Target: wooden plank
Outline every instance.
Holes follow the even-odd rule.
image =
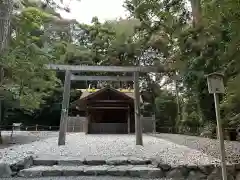
[[[134,93],[135,97],[134,101],[135,107],[135,129],[136,141],[136,145],[143,145],[142,132],[142,125],[140,115],[140,99],[139,82],[139,72],[135,72],[134,75]]]
[[[80,76],[72,75],[71,78],[72,81],[133,81],[133,77],[131,76]]]
[[[71,73],[70,71],[66,71],[65,75],[64,88],[63,96],[62,107],[61,113],[60,126],[58,142],[58,145],[65,145],[65,141],[67,128],[67,120],[69,104],[70,96],[71,77]]]
[[[67,70],[75,72],[83,71],[84,72],[123,72],[158,72],[158,73],[168,71],[162,66],[163,67],[147,66],[96,66],[78,65],[64,65],[52,64],[48,64],[46,65],[45,65],[47,69],[57,70],[58,71],[65,71]]]

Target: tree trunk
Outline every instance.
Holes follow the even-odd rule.
[[[13,1],[11,0],[7,0],[9,1],[4,1],[0,3],[0,12],[1,16],[0,23],[0,54],[3,52],[7,45],[8,40],[10,33],[10,25],[11,17],[13,6]],[[1,65],[0,70],[0,85],[2,86],[4,75],[3,73],[4,71],[3,67]],[[0,100],[0,123],[1,125],[2,115],[2,100]],[[0,144],[2,143],[1,128],[0,126]]]
[[[202,125],[203,123],[203,115],[202,110],[200,105],[199,94],[196,98],[197,109],[199,120],[201,123]]]
[[[1,128],[2,121],[3,119],[2,120],[3,115],[2,108],[2,98],[0,93],[0,144],[2,144]],[[0,89],[1,91],[1,87],[3,82],[4,73],[2,72],[4,72],[3,67],[0,66]]]
[[[182,109],[182,120],[185,121],[187,120],[187,114],[186,110],[187,108],[187,104],[183,102]]]
[[[200,26],[201,22],[201,0],[189,0],[191,4],[192,11],[193,21],[193,26],[196,27]]]
[[[179,92],[178,82],[179,81],[175,80],[175,86],[176,94],[177,108],[177,121],[180,122],[181,120],[181,107],[180,103]]]
[[[201,13],[201,0],[189,0],[191,4],[192,11],[193,23],[193,27],[199,28],[201,26],[202,22],[201,23],[202,18]],[[203,115],[200,104],[199,96],[197,93],[196,101],[197,109],[199,120],[202,124],[203,122]],[[199,53],[196,53],[197,57],[198,56],[197,54]]]

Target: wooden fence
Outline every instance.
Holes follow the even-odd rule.
[[[83,117],[78,116],[74,117],[68,117],[67,133],[68,132],[87,132],[88,121],[86,117]]]
[[[155,116],[149,117],[145,117],[141,116],[142,126],[143,133],[155,133],[156,131],[156,123]]]

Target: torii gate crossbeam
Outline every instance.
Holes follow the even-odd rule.
[[[80,76],[72,75],[71,77],[71,81],[134,81],[134,78],[131,76]]]
[[[158,73],[162,72],[166,72],[166,70],[164,67],[146,66],[96,66],[78,65],[63,65],[49,64],[45,66],[47,67],[46,68],[59,71],[66,71],[68,70],[72,72],[154,72]]]

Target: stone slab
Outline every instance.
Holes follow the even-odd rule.
[[[64,170],[62,170],[62,175],[65,176],[79,176],[84,175],[84,166],[64,166],[62,167],[59,168]]]
[[[66,166],[77,166],[85,164],[84,163],[84,159],[83,158],[81,159],[74,158],[70,157],[72,158],[63,158],[57,161],[58,166],[59,165]]]
[[[222,179],[222,174],[221,167],[215,167],[213,171],[212,171],[210,175],[208,175],[207,179],[210,180],[217,180]],[[230,180],[234,180],[235,179],[233,174],[227,173],[227,179]]]
[[[137,157],[131,156],[130,157],[124,156],[121,156],[117,157],[113,157],[106,160],[106,164],[111,165],[128,165],[126,164],[133,165],[142,165],[151,164],[151,160],[149,160]]]
[[[173,169],[166,173],[166,177],[172,179],[170,178],[176,179],[176,178],[180,180],[187,178],[186,177],[186,169],[184,168],[176,168],[174,169]]]
[[[164,174],[162,170],[158,168],[151,167],[145,166],[135,166],[129,170],[129,175],[132,177],[150,178],[160,178],[164,177]]]
[[[91,175],[95,176],[102,175],[107,175],[108,171],[111,167],[106,165],[102,165],[104,166],[85,166],[84,169],[84,174],[87,175]]]
[[[171,166],[167,164],[165,164],[159,163],[157,166],[157,167],[162,169],[164,171],[169,171],[171,168]]]
[[[207,176],[201,172],[199,171],[190,171],[188,176],[187,179],[188,180],[206,180],[206,178]]]
[[[51,170],[46,170],[42,172],[42,176],[44,177],[57,176],[61,176],[62,175],[62,171],[55,169],[49,169]]]
[[[137,157],[129,157],[128,159],[128,163],[134,165],[140,165],[151,164],[151,160],[141,158]]]
[[[19,177],[15,179],[15,178],[12,180],[146,180],[146,178],[130,177],[124,177],[108,176],[74,176],[68,177],[60,176],[58,177],[50,177],[34,178],[23,178]],[[160,179],[154,179],[157,180],[173,180],[171,179],[162,178]],[[8,178],[2,178],[4,179],[0,179],[3,180],[11,180]]]
[[[95,166],[99,165],[103,165],[107,163],[106,162],[104,158],[95,156],[89,156],[85,158],[84,163],[86,165],[97,165]]]
[[[0,161],[0,178],[7,178],[12,176],[12,171],[9,165],[5,163],[1,163]]]
[[[33,164],[33,157],[31,156],[27,157],[24,158],[20,161],[15,164],[11,165],[12,172],[13,171],[18,172],[18,171],[31,167]]]
[[[45,156],[40,156],[36,158],[34,158],[33,163],[33,165],[40,166],[50,166],[57,165],[70,166],[83,165],[83,164],[85,160],[84,158],[75,157],[61,156],[53,156],[43,155]]]
[[[37,166],[35,167],[34,167],[26,169],[21,170],[18,174],[18,176],[26,178],[29,178],[42,177],[42,172],[46,170],[48,168],[45,166]]]
[[[216,165],[210,164],[208,165],[203,165],[205,166],[201,165],[197,167],[201,170],[199,171],[201,171],[205,174],[208,175],[209,174],[214,170],[215,166]]]
[[[129,174],[129,170],[134,167],[132,166],[134,165],[121,165],[117,166],[112,166],[112,168],[108,170],[108,174],[114,176],[127,176]]]
[[[18,176],[29,178],[32,177],[32,178],[36,177],[61,176],[79,176],[83,175],[90,176],[100,176],[104,175],[123,176],[135,177],[150,178],[159,178],[163,177],[163,173],[161,169],[156,168],[147,166],[137,166],[127,165],[111,166],[107,165],[99,166],[85,166],[87,165],[81,166],[60,166],[56,165],[54,166],[37,166],[22,170],[18,173]]]
[[[18,174],[18,176],[23,177],[29,178],[31,177],[33,178],[37,177],[60,176],[74,176],[83,175],[84,169],[84,167],[82,166],[36,166],[27,169],[21,170]]]
[[[124,156],[119,156],[121,157],[116,157],[110,158],[106,160],[106,164],[111,165],[124,165],[128,164],[128,162],[129,158]]]
[[[60,159],[60,157],[57,157],[49,155],[44,155],[34,158],[33,163],[33,165],[40,166],[52,166],[57,164],[58,159]]]
[[[61,168],[61,167],[54,165],[56,166],[51,166],[47,167],[47,165],[42,172],[42,176],[44,177],[57,176],[62,176],[63,173],[65,168]]]

